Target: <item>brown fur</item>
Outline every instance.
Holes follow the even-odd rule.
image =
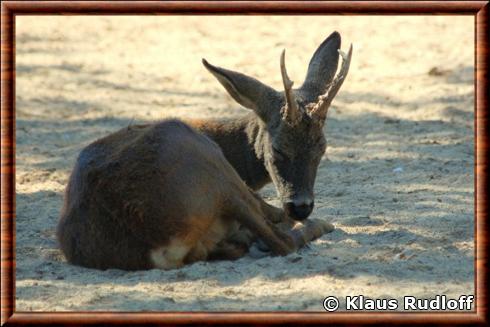
[[[100,269],[115,268],[131,270],[156,268],[171,269],[200,260],[236,259],[244,255],[252,242],[258,238],[276,255],[286,255],[332,229],[331,225],[322,221],[309,219],[305,224],[294,224],[292,218],[303,221],[313,209],[313,186],[319,159],[326,147],[322,129],[323,121],[316,121],[305,113],[297,117],[293,126],[282,113],[285,104],[283,95],[247,76],[203,63],[239,103],[253,110],[253,114],[237,120],[192,120],[187,123],[177,120],[166,120],[156,124],[131,126],[96,141],[83,149],[78,158],[66,189],[65,200],[57,230],[60,246],[68,261],[74,264]],[[340,44],[340,35],[333,33],[313,55],[304,86],[298,90],[298,102],[316,98],[333,77],[337,66],[337,50]],[[267,204],[254,192],[272,180],[285,203],[286,212]]]
[[[243,224],[261,238],[276,254],[285,254],[295,250],[294,240],[286,234],[276,235],[267,219],[282,221],[283,212],[265,203],[248,188],[225,158],[217,145],[182,122],[175,120],[169,120],[154,125],[126,128],[93,143],[81,152],[67,187],[65,202],[57,232],[62,250],[69,261],[75,264],[101,269],[116,268],[132,270],[159,267],[151,260],[150,251],[170,245],[177,240],[189,248],[189,252],[172,268],[198,260],[239,256],[240,246],[226,239],[238,232],[238,223]]]

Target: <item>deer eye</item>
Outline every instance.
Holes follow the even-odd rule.
[[[284,160],[287,159],[287,155],[286,155],[282,152],[273,146],[272,145],[272,150],[274,154],[275,157],[280,160]]]

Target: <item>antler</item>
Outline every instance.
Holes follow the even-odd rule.
[[[281,73],[285,92],[286,104],[284,109],[284,113],[286,120],[293,124],[297,123],[301,118],[301,113],[299,107],[292,89],[293,83],[288,77],[285,65],[285,50],[283,50],[281,56],[280,63]]]
[[[319,96],[318,101],[313,107],[310,111],[310,116],[315,117],[321,120],[325,119],[330,105],[339,90],[345,79],[348,73],[352,55],[352,44],[351,44],[347,55],[339,49],[338,51],[342,59],[342,65],[340,71],[330,84],[328,85],[327,90],[323,95]]]

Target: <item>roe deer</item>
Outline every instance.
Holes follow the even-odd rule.
[[[156,268],[171,269],[200,260],[237,259],[247,252],[252,241],[259,238],[275,255],[285,255],[296,250],[312,240],[332,230],[333,226],[321,220],[307,219],[313,208],[313,188],[317,169],[326,146],[323,128],[328,109],[348,73],[352,52],[352,45],[347,55],[340,51],[340,34],[334,31],[317,49],[310,62],[305,82],[296,90],[286,73],[284,51],[279,62],[285,91],[279,92],[248,76],[211,65],[203,58],[203,64],[218,80],[239,104],[252,110],[252,115],[239,119],[224,121],[215,120],[183,122],[175,119],[149,125],[130,126],[96,141],[81,151],[69,180],[57,233],[61,248],[68,261],[74,264],[101,269],[116,268],[131,270]],[[253,192],[272,180],[283,204],[284,210],[271,206]],[[335,75],[340,54],[343,60],[339,73]]]

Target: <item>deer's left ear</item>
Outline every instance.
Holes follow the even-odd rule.
[[[209,72],[211,72],[223,86],[235,101],[246,108],[254,110],[260,117],[266,120],[268,116],[267,110],[270,106],[269,105],[274,98],[278,97],[278,92],[254,78],[248,76],[241,73],[214,66],[210,64],[204,59],[202,59],[203,64]]]
[[[338,51],[341,45],[341,37],[339,33],[335,31],[325,39],[315,52],[312,57],[309,64],[307,74],[304,82],[300,89],[300,91],[308,101],[316,101],[316,97],[324,93],[328,85],[334,77],[338,66],[339,56]]]

